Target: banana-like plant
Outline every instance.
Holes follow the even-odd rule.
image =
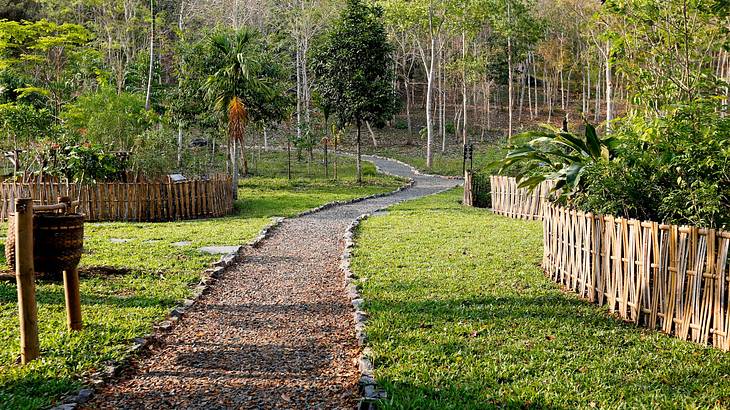
[[[602,159],[609,160],[614,157],[617,140],[613,137],[599,138],[594,126],[586,123],[584,137],[569,133],[549,125],[545,125],[542,130],[526,132],[515,137],[517,139],[530,139],[527,143],[511,148],[503,159],[496,161],[492,165],[499,168],[500,173],[519,164],[524,165],[517,170],[518,187],[532,190],[544,181],[549,180],[555,181],[554,191],[560,191],[562,196],[569,196],[580,187],[582,172],[587,165]]]

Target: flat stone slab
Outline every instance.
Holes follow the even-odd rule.
[[[190,245],[193,243],[190,241],[178,241],[180,242],[175,242],[171,244],[174,246],[181,247]]]
[[[117,244],[126,243],[130,241],[130,239],[116,238],[110,238],[110,242],[113,243]]]
[[[198,248],[199,251],[205,253],[217,255],[218,254],[224,254],[237,253],[241,246],[207,246],[205,247]]]

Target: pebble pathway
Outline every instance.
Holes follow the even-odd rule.
[[[343,284],[343,274],[339,265],[343,250],[342,235],[355,218],[393,204],[438,192],[457,185],[459,181],[415,174],[411,168],[398,162],[366,156],[384,172],[415,179],[415,186],[392,195],[334,207],[309,215],[287,220],[256,248],[247,248],[241,262],[224,272],[210,290],[186,314],[184,319],[172,330],[161,338],[161,343],[136,363],[126,377],[100,390],[85,408],[164,409],[311,409],[355,409],[359,398],[357,359],[359,352],[354,330],[353,311]]]

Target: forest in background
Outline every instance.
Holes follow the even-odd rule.
[[[203,89],[220,62],[210,44],[211,35],[248,30],[256,33],[254,59],[277,72],[264,73],[286,97],[260,115],[246,129],[243,147],[293,144],[299,151],[311,151],[340,138],[349,143],[348,133],[330,134],[331,126],[326,124],[311,54],[344,7],[344,2],[332,0],[73,0],[0,1],[0,82],[0,120],[3,126],[2,150],[24,171],[72,174],[66,158],[106,158],[92,161],[97,169],[83,171],[103,179],[117,177],[121,168],[152,177],[174,171],[196,176],[229,169],[225,114],[212,109]],[[728,0],[594,0],[381,0],[377,3],[389,36],[393,84],[400,101],[400,112],[388,125],[403,132],[396,134],[400,144],[422,146],[428,169],[435,153],[476,141],[512,141],[513,135],[546,122],[578,132],[591,123],[599,133],[652,145],[660,151],[697,140],[684,135],[681,142],[666,140],[667,130],[687,128],[692,135],[721,134],[729,107]],[[620,170],[595,174],[635,187],[640,182],[617,178],[616,173],[635,174],[635,167],[624,164]],[[722,146],[705,154],[718,160],[721,175],[726,175]],[[721,187],[703,196],[728,200]],[[656,170],[644,163],[640,176]],[[710,161],[693,157],[692,164]],[[387,125],[366,123],[368,129]]]

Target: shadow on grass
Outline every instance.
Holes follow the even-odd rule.
[[[129,308],[144,307],[173,306],[177,303],[177,299],[173,297],[154,296],[156,297],[131,295],[127,296],[112,295],[104,296],[91,295],[82,293],[81,298],[82,307],[85,305],[104,305],[112,307],[122,307]],[[36,300],[39,305],[58,305],[65,306],[65,299],[63,287],[59,286],[51,288],[43,286],[36,288]],[[17,304],[17,291],[15,285],[0,286],[0,304]]]
[[[688,406],[710,407],[716,403],[730,404],[730,362],[726,353],[647,330],[611,317],[606,311],[574,296],[540,288],[541,295],[482,295],[438,300],[384,300],[366,296],[366,310],[372,315],[368,334],[374,349],[378,380],[395,400],[384,403],[386,408],[474,409],[479,408],[563,408],[590,407],[591,401],[602,407],[612,407],[618,403],[631,406],[665,407],[671,403],[692,403]],[[410,288],[406,293],[411,295],[419,293]]]

